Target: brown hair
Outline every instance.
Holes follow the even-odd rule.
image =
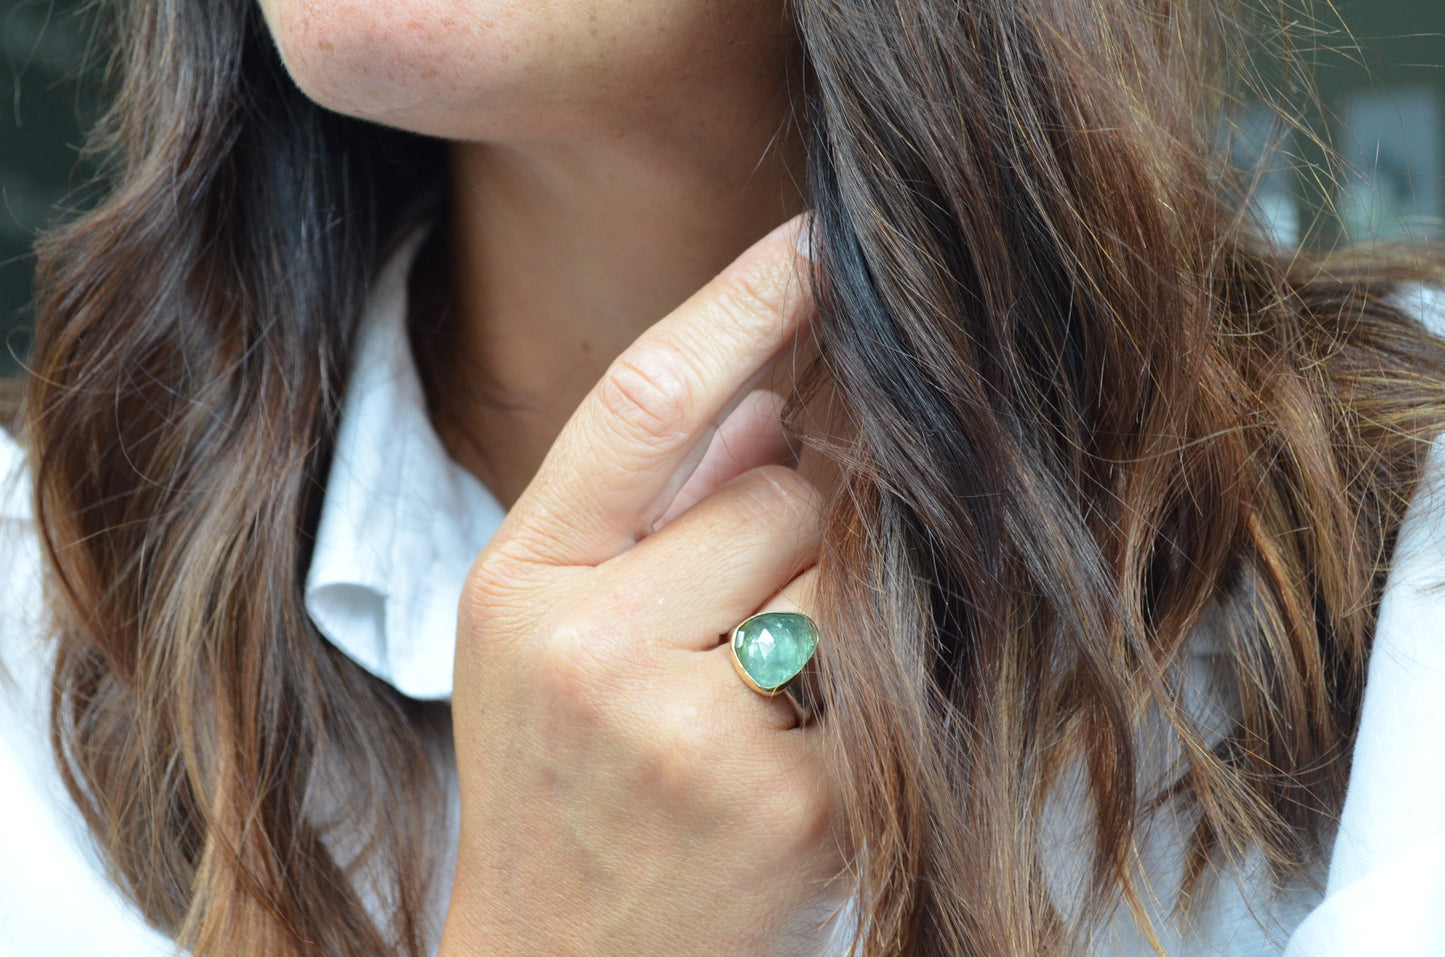
[[[1217,179],[1206,79],[1222,4],[1129,0],[972,0],[968,3],[795,0],[808,65],[809,199],[818,212],[821,370],[850,430],[819,444],[846,466],[824,549],[826,631],[819,678],[857,856],[860,953],[1034,953],[1083,949],[1122,899],[1145,920],[1131,854],[1142,818],[1160,805],[1193,809],[1192,888],[1212,862],[1258,848],[1284,875],[1314,859],[1341,795],[1383,568],[1427,440],[1445,425],[1445,351],[1389,300],[1398,280],[1443,278],[1400,252],[1360,261],[1280,253],[1258,240]],[[425,949],[426,856],[440,801],[422,727],[439,717],[366,675],[316,635],[300,587],[360,301],[390,238],[435,208],[445,181],[438,145],[329,114],[308,102],[286,78],[251,0],[158,0],[116,6],[115,105],[96,142],[111,162],[109,198],[42,246],[36,358],[25,411],[59,642],[52,729],[62,769],[118,880],[149,920],[196,953],[375,954]],[[1041,830],[1046,796],[1073,767],[1081,768],[1095,834],[1089,889],[1068,905],[1049,898]],[[1235,720],[1216,737],[1184,705],[1176,663],[1206,617],[1228,662]],[[1178,766],[1160,782],[1141,780],[1142,716],[1178,742]],[[322,807],[343,808],[364,837],[358,854],[339,854]]]
[[[1284,879],[1318,859],[1343,792],[1385,562],[1428,441],[1445,428],[1445,349],[1389,301],[1394,279],[1442,275],[1398,251],[1375,258],[1317,257],[1270,247],[1222,181],[1207,79],[1229,5],[1128,0],[1014,0],[957,4],[823,0],[797,4],[814,81],[812,189],[821,241],[821,361],[857,436],[835,448],[847,479],[824,541],[824,633],[847,637],[821,649],[827,729],[847,790],[866,954],[1069,954],[1084,951],[1121,901],[1148,927],[1138,841],[1144,819],[1164,806],[1194,823],[1180,902],[1200,892],[1207,867],[1259,851]],[[1073,770],[1092,831],[1092,864],[1062,893],[1044,827],[1045,804]],[[1206,629],[1230,667],[1220,688],[1190,688],[1184,666],[1190,640]],[[1228,725],[1213,729],[1188,697],[1203,689],[1234,705]],[[1150,769],[1145,748],[1174,762]]]
[[[114,187],[101,207],[48,238],[39,253],[36,352],[26,406],[40,529],[47,549],[58,638],[51,731],[67,784],[106,852],[114,877],[151,921],[194,952],[355,955],[423,951],[428,838],[440,805],[436,775],[416,723],[436,718],[363,672],[318,635],[303,606],[301,583],[360,303],[386,243],[444,187],[439,146],[328,114],[299,95],[280,64],[253,0],[117,4],[113,21],[115,103],[95,141]],[[377,927],[361,902],[366,894],[382,903],[391,919]]]

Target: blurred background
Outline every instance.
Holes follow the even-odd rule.
[[[1281,244],[1329,245],[1344,239],[1445,240],[1445,0],[1336,0],[1339,19],[1321,21],[1304,56],[1315,64],[1320,110],[1309,109],[1304,116],[1310,135],[1294,132],[1271,111],[1242,102],[1222,137],[1238,168],[1250,171],[1248,191],[1261,228]],[[84,0],[0,0],[0,376],[13,376],[21,369],[30,344],[31,245],[38,230],[84,205],[87,170],[76,149],[96,111],[95,81],[86,68],[91,32],[75,15]],[[1324,151],[1311,141],[1315,136],[1330,143],[1341,162],[1326,164]],[[1329,16],[1330,4],[1320,3],[1321,16]],[[1258,73],[1269,84],[1268,68]]]
[[[74,0],[0,0],[0,374],[15,374],[29,346],[31,271],[30,247],[37,231],[61,216],[86,175],[78,165],[79,130],[95,117],[93,85],[82,81],[88,35],[73,14],[82,4]]]

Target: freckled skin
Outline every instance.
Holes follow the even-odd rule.
[[[801,209],[802,145],[788,120],[797,88],[797,45],[784,0],[257,0],[288,68],[301,90],[324,106],[356,117],[449,140],[451,315],[448,354],[508,401],[478,404],[474,393],[429,380],[434,423],[452,455],[507,504],[521,494],[570,413],[626,345],[697,290],[758,237]]]
[[[792,40],[781,0],[386,0],[259,0],[263,11],[294,80],[314,99],[340,112],[451,139],[484,141],[613,138],[641,124],[706,122],[764,87],[775,91],[784,80],[779,67]]]

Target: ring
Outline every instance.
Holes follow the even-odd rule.
[[[730,644],[735,668],[746,685],[754,691],[770,698],[783,694],[793,705],[801,725],[806,723],[813,712],[797,679],[817,648],[819,634],[816,625],[808,615],[789,612],[765,612],[748,618],[735,627],[731,633]]]

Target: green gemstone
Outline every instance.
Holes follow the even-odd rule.
[[[768,693],[774,692],[798,675],[814,653],[818,642],[818,633],[811,619],[799,613],[774,612],[753,616],[738,626],[733,636],[733,650],[739,665],[759,688]]]

